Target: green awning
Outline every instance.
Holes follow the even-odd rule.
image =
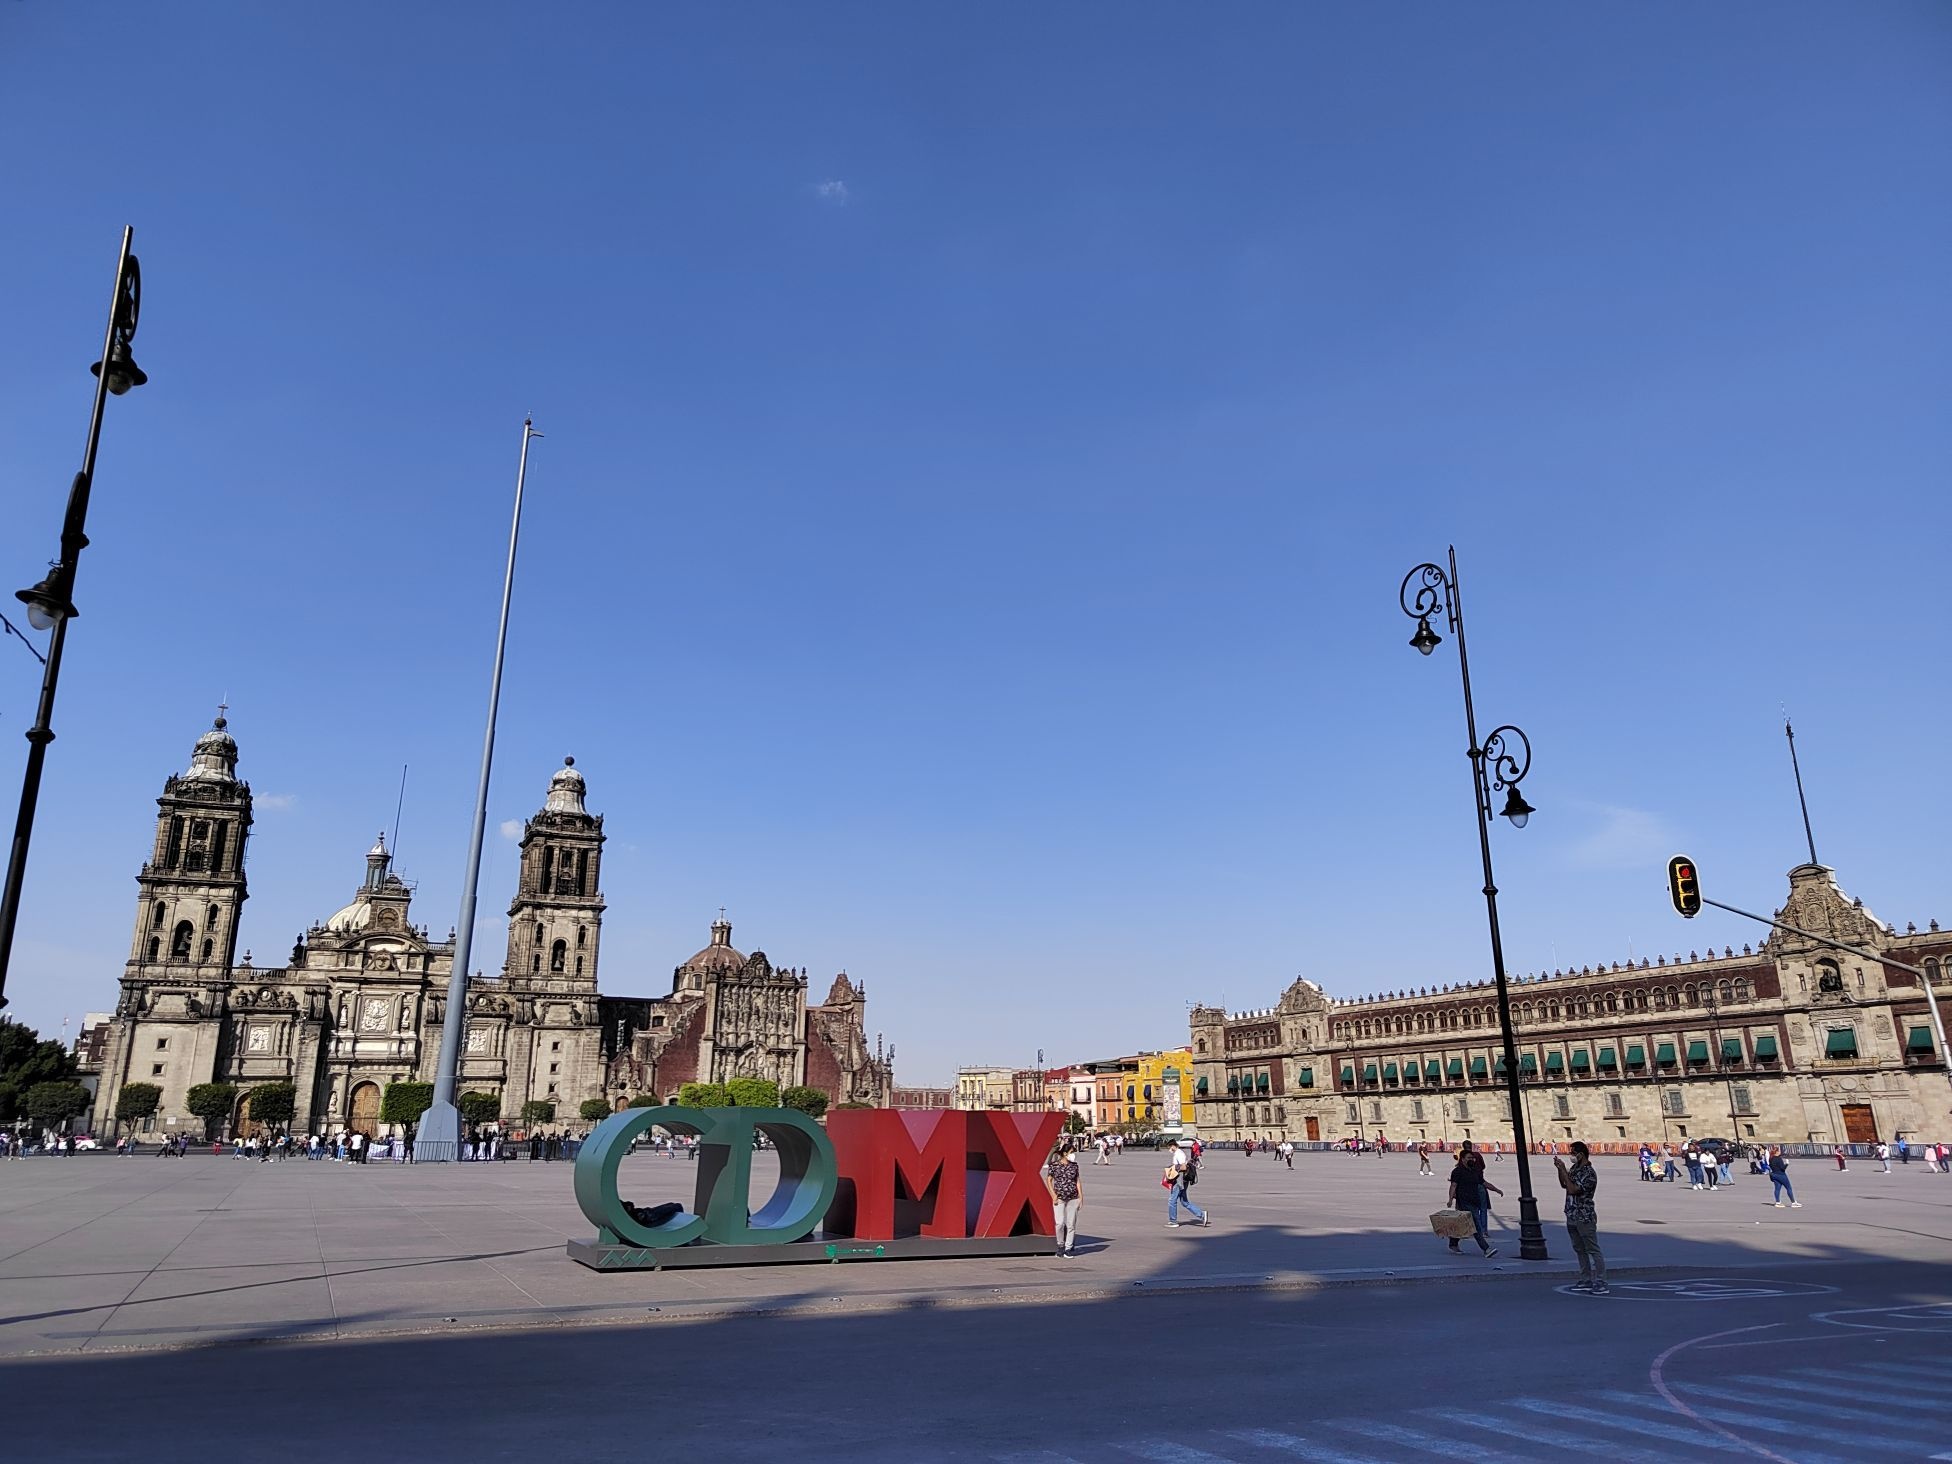
[[[1597,1060],[1597,1067],[1602,1070],[1613,1070],[1617,1066],[1615,1049],[1611,1047],[1602,1047],[1599,1052]]]
[[[1425,1063],[1424,1070],[1424,1076],[1426,1080],[1434,1082],[1440,1080],[1442,1073],[1441,1063],[1437,1060],[1430,1060]],[[1454,1067],[1461,1071],[1461,1067],[1453,1062]]]
[[[1312,1088],[1314,1084],[1312,1067],[1303,1067],[1299,1069],[1297,1081],[1300,1088]]]
[[[1230,1075],[1228,1079],[1228,1093],[1238,1093],[1240,1086],[1238,1075]]]
[[[1270,1091],[1270,1074],[1263,1072],[1257,1075],[1255,1079],[1255,1085],[1259,1092],[1266,1093]]]
[[[1445,1074],[1452,1079],[1461,1079],[1464,1075],[1464,1063],[1462,1059],[1454,1058],[1449,1061]]]
[[[1521,1076],[1531,1076],[1536,1074],[1538,1070],[1537,1056],[1529,1051],[1520,1055]]]
[[[1391,1084],[1397,1083],[1399,1078],[1399,1069],[1397,1064],[1392,1062],[1384,1065],[1383,1070],[1383,1082]]]
[[[1917,1026],[1910,1029],[1907,1044],[1907,1051],[1929,1053],[1934,1050],[1932,1035],[1930,1028],[1926,1026]]]
[[[1482,1055],[1472,1058],[1470,1073],[1473,1078],[1480,1078],[1486,1076],[1487,1070],[1487,1061]]]
[[[1775,1060],[1778,1056],[1777,1040],[1775,1034],[1762,1034],[1755,1039],[1755,1055],[1758,1060]]]
[[[1643,1067],[1646,1061],[1644,1047],[1640,1045],[1630,1045],[1627,1050],[1626,1063],[1628,1067]]]
[[[1363,1081],[1373,1084],[1378,1081],[1378,1070],[1376,1064],[1369,1064],[1364,1067]]]
[[[1724,1062],[1741,1063],[1744,1059],[1744,1050],[1740,1038],[1723,1038],[1722,1047],[1722,1057]]]
[[[1196,1095],[1205,1096],[1208,1092],[1209,1085],[1207,1077],[1203,1076],[1196,1079]]]
[[[1690,1064],[1705,1063],[1710,1059],[1706,1041],[1697,1040],[1689,1042],[1687,1059]]]
[[[1496,1057],[1495,1064],[1495,1072],[1496,1076],[1501,1077],[1505,1076],[1508,1068],[1506,1057],[1501,1054]]]
[[[1655,1060],[1658,1065],[1667,1066],[1675,1064],[1676,1059],[1676,1049],[1673,1043],[1660,1043],[1657,1048]]]
[[[1856,1057],[1858,1053],[1855,1032],[1849,1029],[1830,1030],[1827,1038],[1826,1055],[1833,1058]]]
[[[1576,1071],[1587,1071],[1590,1067],[1590,1053],[1585,1049],[1575,1049],[1571,1056],[1571,1067]]]
[[[1547,1072],[1560,1072],[1564,1070],[1564,1060],[1561,1053],[1555,1051],[1547,1054],[1545,1066]]]
[[[1355,1075],[1353,1067],[1346,1066],[1341,1070],[1340,1081],[1344,1087],[1353,1087]]]
[[[1406,1084],[1417,1084],[1420,1079],[1419,1065],[1413,1060],[1405,1063],[1403,1069],[1403,1079]]]

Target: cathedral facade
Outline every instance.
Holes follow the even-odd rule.
[[[238,747],[221,716],[196,742],[189,770],[165,781],[149,860],[140,868],[134,932],[103,1057],[95,1121],[98,1132],[111,1132],[116,1095],[127,1082],[153,1083],[163,1090],[153,1129],[200,1134],[204,1125],[186,1107],[189,1089],[204,1083],[234,1084],[241,1096],[231,1127],[251,1125],[245,1094],[257,1086],[290,1081],[296,1089],[295,1132],[380,1131],[380,1099],[389,1082],[434,1079],[455,946],[453,929],[438,941],[412,917],[413,889],[395,872],[383,836],[366,855],[364,876],[348,904],[300,935],[283,966],[260,966],[238,949],[252,811],[251,787],[237,776]],[[543,807],[525,822],[501,974],[470,981],[456,1091],[496,1094],[504,1126],[517,1126],[530,1101],[555,1103],[557,1124],[575,1123],[582,1102],[601,1097],[611,1108],[702,1074],[767,1076],[823,1088],[835,1102],[885,1093],[893,1080],[865,1045],[865,995],[840,976],[824,1006],[807,1005],[805,972],[775,971],[761,953],[747,959],[729,947],[729,924],[713,927],[713,944],[679,968],[672,996],[650,1001],[600,996],[602,817],[587,812],[585,779],[569,758],[551,779]]]
[[[1829,868],[1811,862],[1790,870],[1788,895],[1775,920],[1868,953],[1860,956],[1776,927],[1758,947],[1607,964],[1510,979],[1510,999],[1528,1136],[1537,1141],[1627,1144],[1698,1137],[1766,1144],[1947,1140],[1947,1061],[1936,1040],[1924,981],[1942,1006],[1952,1001],[1952,933],[1884,924],[1839,888]],[[1512,1142],[1495,984],[1485,981],[1351,999],[1330,998],[1313,982],[1297,978],[1270,1009],[1233,1013],[1202,1004],[1191,1011],[1195,1113],[1200,1134],[1214,1140],[1266,1139]]]
[[[893,1099],[892,1051],[869,1050],[865,1033],[866,990],[842,972],[836,976],[823,1003],[810,1004],[806,970],[774,968],[762,951],[746,956],[731,946],[731,925],[722,916],[711,927],[709,944],[675,969],[669,996],[648,999],[604,998],[606,1056],[605,1091],[617,1107],[644,1093],[673,1102],[684,1083],[720,1083],[744,1077],[775,1081],[781,1089],[804,1085],[821,1089],[834,1103],[857,1102],[886,1107]]]

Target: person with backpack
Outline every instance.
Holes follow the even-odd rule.
[[[1188,1194],[1189,1187],[1197,1183],[1198,1162],[1187,1148],[1175,1145],[1171,1151],[1165,1170],[1162,1182],[1169,1192],[1167,1225],[1171,1228],[1179,1228],[1178,1211],[1182,1206],[1203,1226],[1211,1226],[1210,1214],[1193,1203]]]
[[[1788,1195],[1789,1207],[1801,1208],[1800,1202],[1796,1202],[1787,1174],[1788,1162],[1779,1146],[1772,1146],[1768,1166],[1774,1198],[1773,1207],[1784,1208],[1784,1196]]]

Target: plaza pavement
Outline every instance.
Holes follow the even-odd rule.
[[[1270,1159],[1210,1154],[1194,1196],[1215,1214],[1214,1226],[1167,1229],[1155,1155],[1132,1152],[1108,1168],[1085,1164],[1081,1256],[825,1264],[598,1274],[567,1259],[563,1242],[593,1233],[571,1198],[569,1163],[418,1166],[79,1156],[0,1164],[0,1358],[205,1345],[634,1323],[651,1327],[744,1315],[826,1317],[946,1308],[1015,1308],[1028,1328],[1052,1324],[1034,1310],[1146,1295],[1387,1287],[1429,1292],[1414,1283],[1472,1281],[1484,1286],[1435,1288],[1503,1306],[1498,1290],[1548,1291],[1573,1271],[1549,1160],[1533,1162],[1552,1261],[1517,1261],[1515,1162],[1494,1163],[1497,1260],[1447,1253],[1426,1220],[1443,1199],[1443,1176],[1419,1177],[1413,1156],[1299,1155],[1292,1171]],[[1745,1175],[1715,1194],[1639,1182],[1631,1159],[1600,1159],[1599,1207],[1608,1262],[1616,1275],[1790,1273],[1801,1267],[1866,1261],[1939,1275],[1952,1255],[1952,1176],[1856,1163],[1846,1173],[1810,1160],[1792,1168],[1803,1210],[1772,1210],[1766,1180]],[[691,1164],[640,1153],[624,1162],[620,1189],[637,1203],[690,1198]],[[766,1155],[755,1166],[755,1196],[762,1196],[772,1167]]]

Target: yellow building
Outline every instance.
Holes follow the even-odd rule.
[[[1126,1079],[1130,1089],[1128,1107],[1138,1109],[1134,1117],[1153,1122],[1157,1127],[1192,1129],[1194,1116],[1194,1081],[1191,1048],[1181,1048],[1162,1052],[1140,1053],[1136,1060],[1136,1072]],[[1176,1070],[1177,1105],[1168,1098],[1167,1070]]]

